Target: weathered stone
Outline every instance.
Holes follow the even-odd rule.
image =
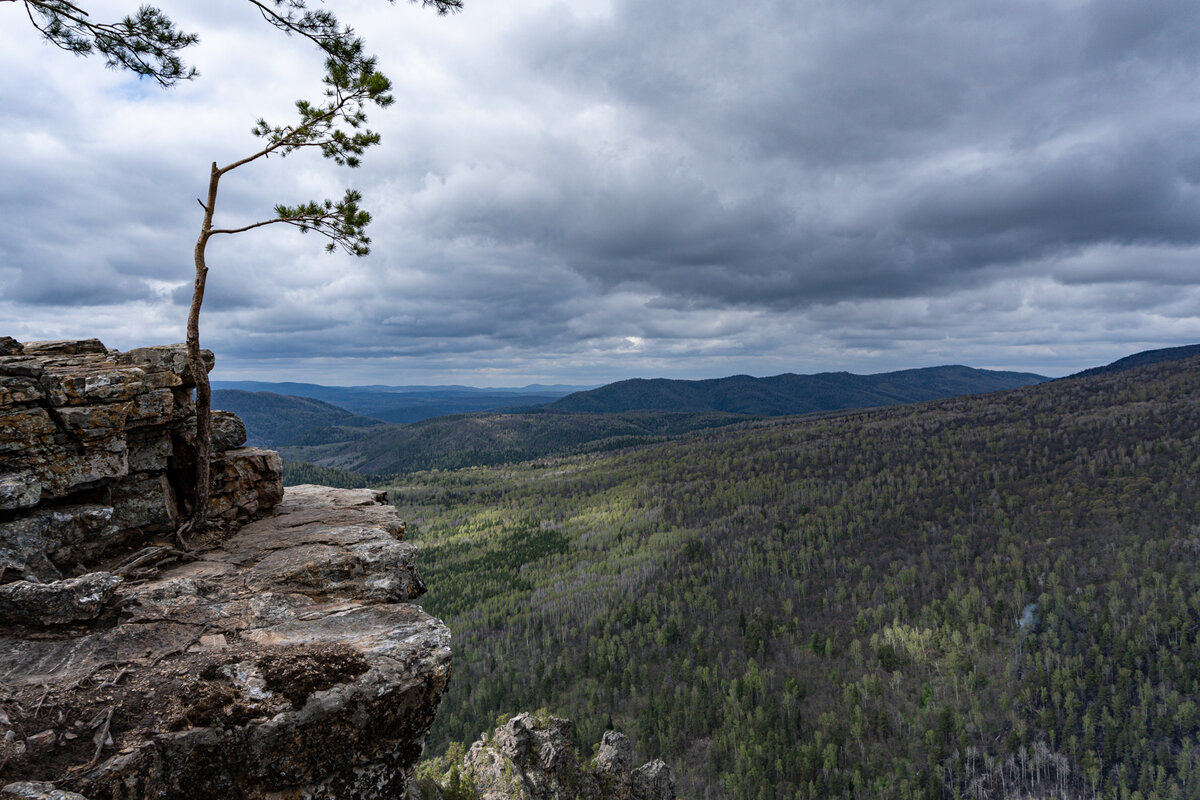
[[[127,440],[129,469],[133,472],[162,471],[166,470],[172,453],[172,442],[169,434],[159,428],[139,429],[128,433]]]
[[[38,782],[17,782],[6,785],[0,791],[0,800],[88,800],[88,798],[73,792],[69,792],[56,789],[52,783]]]
[[[42,361],[34,356],[0,356],[0,375],[13,376],[40,377],[43,371]]]
[[[630,800],[632,792],[633,750],[632,744],[624,734],[611,730],[605,732],[593,763],[593,768],[603,796],[616,800]]]
[[[0,510],[7,510],[33,507],[38,503],[41,497],[42,487],[36,476],[31,470],[0,474]]]
[[[233,413],[225,411],[213,411],[212,416],[212,434],[211,439],[212,451],[216,453],[242,447],[245,443],[247,438],[246,428],[242,420]]]
[[[571,722],[540,712],[518,714],[473,745],[463,759],[462,767],[479,792],[480,800],[674,800],[674,785],[669,768],[659,759],[634,770],[632,746],[623,734],[610,731],[605,734],[596,757],[588,766],[581,765],[571,746]]]
[[[0,523],[0,573],[10,570],[18,574],[35,577],[40,581],[54,581],[62,577],[56,565],[71,566],[79,560],[98,555],[118,537],[119,530],[111,524],[113,512],[111,507],[95,505],[76,505],[62,507],[37,509],[27,516]]]
[[[375,584],[400,568],[409,571],[408,585],[420,584],[414,569],[389,559],[361,563],[357,582],[348,578],[337,587],[297,587],[289,574],[273,572],[269,564],[297,564],[315,543],[358,551],[408,547],[372,521],[393,508],[358,506],[352,492],[345,503],[316,508],[290,491],[273,516],[248,526],[217,547],[146,582],[121,584],[114,599],[122,607],[122,623],[62,639],[0,640],[0,671],[17,704],[13,723],[27,736],[60,718],[63,736],[76,719],[110,720],[111,745],[100,742],[100,758],[94,761],[90,736],[74,761],[64,755],[48,775],[29,754],[12,756],[0,771],[6,780],[46,781],[96,800],[153,797],[172,800],[295,798],[299,800],[380,800],[401,797],[449,677],[449,634],[444,625],[412,605],[376,600]],[[47,698],[36,719],[31,712],[44,693]],[[102,703],[93,687],[107,682]]]
[[[77,438],[94,440],[109,439],[122,432],[133,405],[131,401],[101,405],[64,407],[58,410],[58,417],[64,429]]]
[[[76,793],[56,789],[52,783],[40,782],[17,782],[6,785],[0,791],[0,800],[88,800],[88,798]]]
[[[140,528],[144,531],[157,531],[172,530],[176,527],[179,517],[175,493],[164,473],[135,473],[124,478],[111,488],[111,502],[114,510],[113,523],[120,529]]]
[[[5,453],[24,453],[45,446],[51,442],[57,429],[49,414],[40,407],[19,407],[0,411],[0,466],[4,463]]]
[[[474,743],[464,759],[464,765],[473,779],[482,800],[573,800],[577,797],[595,797],[599,789],[594,785],[584,786],[585,777],[581,771],[570,739],[572,723],[568,720],[548,716],[539,718],[527,713],[520,713],[496,729],[488,740]]]
[[[129,473],[128,464],[127,442],[123,436],[114,436],[86,443],[83,447],[54,445],[44,448],[39,454],[40,460],[28,466],[36,472],[43,484],[43,497],[64,497],[80,487],[123,477]]]
[[[130,429],[152,425],[160,426],[172,423],[175,413],[175,399],[172,390],[165,388],[156,389],[151,388],[135,396],[127,425]]]
[[[0,375],[0,408],[10,406],[35,402],[45,396],[45,392],[34,378],[29,377]]]
[[[130,399],[145,390],[144,372],[138,367],[120,367],[114,362],[105,360],[74,362],[67,360],[51,360],[45,362],[40,382],[50,402],[56,406],[86,405],[117,402]]]
[[[136,348],[117,355],[118,363],[138,366],[146,370],[148,385],[157,388],[166,388],[184,385],[192,386],[195,382],[188,367],[186,344],[177,344]],[[211,371],[215,363],[213,353],[205,349],[201,349],[201,358],[207,371]]]
[[[221,452],[242,447],[247,439],[244,423],[233,412],[221,411],[212,411],[211,451],[216,458]],[[192,415],[188,416],[183,426],[183,442],[185,446],[176,454],[179,462],[190,464],[195,461],[195,443],[196,421],[193,407]]]
[[[668,766],[660,759],[656,759],[633,771],[632,778],[632,800],[675,800],[675,790],[674,779]]]
[[[0,356],[19,355],[24,353],[24,347],[22,343],[11,337],[4,336],[0,338]]]
[[[25,342],[23,346],[23,352],[28,355],[51,356],[89,354],[107,354],[107,349],[100,340],[93,338],[82,340],[46,340]]]
[[[228,450],[215,456],[211,462],[212,483],[209,511],[210,518],[230,523],[258,518],[277,505],[283,496],[282,461],[277,452],[250,447]]]
[[[106,572],[95,572],[74,578],[46,583],[35,583],[23,580],[0,585],[0,621],[11,623],[50,625],[58,625],[93,619],[99,615],[103,606],[112,596],[123,578]]]

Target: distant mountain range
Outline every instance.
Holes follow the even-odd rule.
[[[948,397],[1017,388],[1048,381],[1047,377],[1035,374],[984,370],[955,365],[864,375],[843,372],[809,375],[785,374],[763,378],[742,375],[708,380],[631,379],[572,394],[548,404],[547,408],[554,411],[615,413],[639,410],[734,413],[755,416],[776,416],[911,403]]]
[[[214,407],[236,412],[246,422],[251,444],[279,449],[289,464],[307,462],[324,469],[348,470],[345,480],[435,468],[446,469],[513,462],[563,454],[613,449],[658,441],[692,431],[762,418],[905,404],[1024,387],[1052,380],[1032,373],[985,370],[953,365],[866,375],[843,372],[758,378],[742,375],[710,380],[631,379],[592,389],[567,386],[530,386],[519,389],[480,389],[458,386],[383,386],[331,387],[302,383],[214,382]],[[1200,345],[1142,352],[1079,375],[1116,371],[1200,354]]]
[[[519,388],[478,388],[462,386],[360,386],[344,387],[302,383],[278,383],[254,381],[212,381],[213,392],[234,390],[252,393],[262,392],[320,400],[355,414],[386,422],[409,423],[445,415],[515,408],[526,408],[540,406],[577,391],[595,387],[563,385],[531,385]],[[224,402],[245,402],[243,398]],[[225,408],[240,413],[237,408]]]
[[[245,391],[234,389],[217,389],[212,392],[212,408],[236,413],[246,424],[248,445],[275,448],[313,430],[333,428],[350,429],[385,424],[380,420],[358,415],[330,403],[308,397],[287,395],[261,391]]]

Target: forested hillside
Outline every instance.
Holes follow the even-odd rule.
[[[379,420],[356,415],[337,406],[315,399],[264,392],[219,389],[212,392],[212,408],[235,412],[246,425],[249,445],[264,447],[280,447],[312,430],[334,426],[351,429],[381,424]]]
[[[741,415],[707,413],[695,414],[644,412],[624,414],[568,414],[537,412],[518,414],[482,414],[442,416],[407,425],[386,425],[369,428],[315,428],[279,449],[286,462],[303,463],[376,475],[390,475],[428,469],[447,469],[518,462],[554,454],[604,451],[662,440],[694,430],[732,424],[747,419]]]
[[[1049,380],[1043,376],[1027,373],[983,370],[953,365],[866,375],[842,372],[807,375],[785,374],[762,378],[741,375],[708,380],[633,379],[621,381],[588,391],[573,393],[547,406],[557,411],[614,413],[641,410],[736,413],[757,416],[776,416],[911,403],[962,395],[1017,388]]]
[[[430,752],[477,737],[500,713],[544,706],[577,722],[577,747],[596,740],[609,721],[639,742],[639,757],[663,756],[678,769],[683,797],[763,798],[850,797],[1200,797],[1200,462],[1200,359],[1009,391],[813,420],[775,420],[704,432],[655,446],[525,465],[409,475],[390,489],[420,544],[426,609],[445,618],[455,633],[455,679],[439,713]]]

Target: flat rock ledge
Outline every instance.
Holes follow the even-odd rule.
[[[212,548],[146,579],[98,580],[110,595],[96,618],[0,636],[0,799],[98,800],[244,798],[369,800],[402,797],[450,675],[450,635],[445,625],[409,602],[425,591],[415,567],[415,546],[399,540],[404,527],[380,492],[292,486],[270,516],[250,524]]]

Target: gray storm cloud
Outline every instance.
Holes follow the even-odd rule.
[[[352,2],[341,13],[366,34],[397,86],[397,107],[372,116],[385,141],[355,173],[296,156],[228,182],[220,209],[234,220],[253,220],[276,202],[337,195],[345,184],[361,188],[375,217],[373,256],[361,261],[323,257],[313,241],[275,233],[224,243],[214,257],[208,338],[229,374],[281,378],[351,370],[365,382],[593,380],[648,374],[691,376],[831,369],[879,370],[952,361],[1062,373],[1141,349],[1200,341],[1200,25],[1189,3],[969,3],[665,2],[566,3],[545,1],[506,8],[472,3],[461,16],[437,20],[414,9]],[[166,94],[45,47],[20,24],[0,26],[0,88],[8,123],[0,133],[0,322],[19,336],[99,335],[118,347],[181,338],[199,194],[208,160],[234,158],[253,145],[247,128],[259,114],[285,118],[291,99],[312,93],[319,63],[299,42],[273,38],[251,14],[188,16],[163,5],[202,34],[199,81]]]

